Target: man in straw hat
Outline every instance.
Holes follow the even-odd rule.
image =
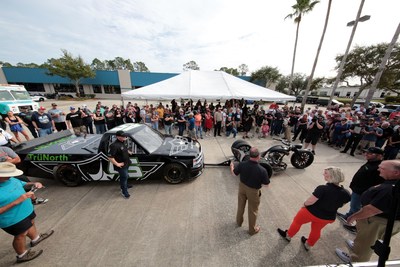
[[[32,248],[53,234],[54,230],[51,230],[46,233],[40,234],[38,233],[33,219],[36,217],[31,200],[34,196],[34,189],[26,193],[23,187],[26,185],[31,185],[33,189],[37,188],[38,189],[44,186],[38,182],[24,182],[12,177],[24,174],[23,172],[17,169],[14,164],[7,162],[0,162],[0,227],[6,232],[14,236],[13,247],[17,254],[17,263],[33,260],[41,254],[44,250],[35,251],[26,249],[26,235],[31,239],[30,245]]]

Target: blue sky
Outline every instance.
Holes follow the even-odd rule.
[[[290,73],[296,26],[291,20],[284,20],[285,16],[290,13],[295,0],[249,0],[245,1],[229,0],[203,0],[199,1],[187,0],[134,0],[128,1],[118,0],[2,0],[2,7],[0,11],[0,60],[15,64],[19,62],[41,64],[49,58],[57,58],[61,56],[61,49],[66,49],[74,55],[81,55],[88,64],[96,57],[101,60],[112,59],[118,56],[144,62],[152,72],[182,72],[182,65],[191,60],[196,61],[202,70],[214,70],[224,66],[236,68],[243,63],[249,66],[250,72],[266,65],[277,67],[285,75]],[[351,31],[351,27],[346,27],[347,22],[355,19],[361,0],[333,0],[331,16],[316,72],[316,76],[334,77],[335,56],[345,51]],[[363,10],[363,15],[371,15],[371,19],[358,25],[353,45],[370,45],[391,40],[399,22],[400,0],[366,0]],[[303,18],[300,28],[299,42],[295,68],[295,72],[310,73],[321,34],[327,7],[327,0],[321,0],[314,10]]]

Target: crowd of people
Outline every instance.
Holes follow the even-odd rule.
[[[366,108],[362,105],[356,109],[335,106],[329,107],[325,110],[318,107],[310,108],[302,112],[299,107],[285,105],[281,106],[274,102],[268,106],[256,102],[250,106],[243,100],[227,100],[224,104],[204,101],[177,102],[173,99],[169,104],[147,104],[141,107],[136,103],[128,102],[127,106],[119,106],[115,104],[109,107],[104,105],[99,101],[94,108],[89,108],[85,104],[80,107],[71,106],[68,113],[59,109],[56,103],[52,103],[52,108],[48,110],[41,106],[37,112],[25,110],[18,115],[8,112],[7,117],[3,119],[2,126],[4,130],[7,123],[13,135],[2,139],[0,133],[0,145],[21,142],[21,134],[29,141],[29,136],[22,125],[26,126],[34,138],[50,134],[55,131],[70,129],[78,136],[96,133],[101,134],[114,127],[126,123],[143,123],[168,135],[187,135],[194,139],[221,136],[236,138],[238,134],[242,133],[241,138],[265,138],[269,136],[277,136],[294,141],[298,140],[304,144],[304,148],[311,146],[311,151],[316,155],[316,147],[319,142],[324,142],[344,153],[350,151],[350,155],[361,154],[363,149],[370,147],[377,147],[384,148],[384,159],[395,159],[400,149],[400,110],[395,111],[390,114],[380,113],[376,107]]]

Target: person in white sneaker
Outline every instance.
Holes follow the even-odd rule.
[[[370,247],[375,244],[376,240],[383,239],[385,232],[392,205],[393,197],[392,191],[394,186],[400,179],[400,160],[389,160],[381,162],[378,169],[381,177],[385,179],[385,182],[369,189],[362,194],[361,199],[362,209],[348,217],[347,222],[350,224],[356,221],[357,234],[352,247],[347,240],[346,242],[351,249],[351,253],[349,254],[340,249],[336,249],[336,253],[341,259],[347,263],[354,262],[364,262],[369,261],[373,251]],[[392,236],[400,232],[400,210],[398,209],[396,214],[392,232]]]
[[[31,239],[31,248],[39,244],[39,243],[53,234],[53,230],[43,234],[38,234],[34,221],[36,215],[31,200],[34,196],[34,192],[25,192],[23,185],[32,185],[38,188],[43,188],[42,184],[38,182],[31,182],[27,183],[14,178],[14,176],[18,176],[23,174],[23,172],[17,169],[14,164],[7,162],[0,162],[0,227],[9,234],[14,236],[13,247],[17,254],[17,262],[23,262],[32,260],[40,255],[44,251],[42,250],[35,251],[26,249],[26,235]]]

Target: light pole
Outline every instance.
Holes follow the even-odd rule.
[[[357,26],[359,21],[365,21],[371,18],[369,17],[371,16],[367,15],[362,17],[360,17],[365,0],[361,0],[360,6],[355,20],[348,23],[347,26],[353,26],[352,32],[347,46],[346,50],[339,67],[337,76],[334,84],[332,90],[328,105],[331,103],[338,85],[343,72],[344,65],[345,65],[348,54],[349,51],[354,37]]]

